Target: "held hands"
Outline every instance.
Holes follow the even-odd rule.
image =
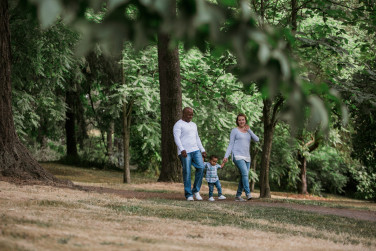
[[[201,153],[203,158],[205,159],[207,156],[206,152],[203,152]]]
[[[187,157],[187,153],[186,150],[185,150],[181,151],[181,153],[182,157],[186,158]]]
[[[228,158],[223,158],[223,162],[222,160],[223,165],[228,162]]]

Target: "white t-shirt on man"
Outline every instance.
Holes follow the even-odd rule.
[[[174,140],[177,146],[178,150],[178,154],[179,156],[184,149],[187,153],[193,152],[199,150],[202,152],[206,152],[202,145],[201,141],[198,135],[197,125],[193,122],[192,121],[188,122],[185,121],[181,119],[180,120],[176,122],[173,128],[173,130]]]

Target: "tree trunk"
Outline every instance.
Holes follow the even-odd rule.
[[[123,182],[126,183],[130,184],[131,182],[130,169],[130,156],[129,152],[130,138],[131,115],[131,114],[133,102],[132,100],[129,104],[125,103],[124,102],[123,108],[123,112],[124,138],[123,142],[124,144],[124,171]]]
[[[66,90],[66,102],[67,106],[66,115],[65,127],[66,133],[66,141],[67,151],[66,155],[67,159],[71,159],[74,160],[78,158],[77,147],[76,133],[75,122],[76,121],[75,112],[74,107],[75,109],[74,102],[75,96],[74,92],[68,90],[67,92]]]
[[[111,160],[111,158],[113,154],[113,142],[112,137],[114,130],[114,122],[110,122],[110,125],[108,130],[107,131],[107,153],[110,160]]]
[[[272,147],[272,143],[275,126],[275,122],[272,116],[272,101],[269,99],[264,99],[263,115],[264,133],[264,141],[262,149],[260,173],[260,198],[271,198],[269,180],[269,176],[270,156]]]
[[[251,155],[252,159],[251,162],[251,166],[250,168],[254,171],[252,172],[256,173],[256,169],[257,161],[258,151],[259,151],[256,147],[252,147],[251,150]],[[250,180],[250,184],[249,182],[250,187],[250,191],[253,192],[254,192],[255,182],[254,180]]]
[[[299,163],[300,173],[299,175],[300,181],[298,181],[298,193],[301,194],[308,194],[307,189],[307,181],[306,177],[307,165],[306,167],[307,162],[306,157],[299,153],[298,155],[298,159]]]
[[[166,34],[158,34],[158,58],[159,72],[160,90],[161,112],[161,135],[162,163],[161,172],[158,181],[171,182],[182,182],[182,175],[181,166],[177,154],[177,149],[173,135],[173,127],[175,122],[181,118],[182,106],[182,94],[180,80],[181,82],[180,69],[180,65],[178,48],[169,49],[170,37]],[[176,12],[175,3],[171,7],[171,11]]]
[[[251,164],[251,170],[252,168],[253,172],[256,172],[256,163],[257,165],[256,160],[253,156],[253,158]],[[250,181],[250,191],[253,192],[254,192],[255,182],[253,179]]]
[[[297,18],[298,10],[297,1],[299,0],[291,0],[291,22],[293,35],[295,35],[295,33],[297,30]]]
[[[46,184],[53,184],[57,183],[69,185],[73,184],[69,181],[63,181],[59,180],[42,168],[36,160],[32,157],[30,153],[19,140],[15,130],[12,112],[11,95],[12,95],[11,86],[11,51],[8,6],[8,1],[6,0],[0,2],[0,88],[1,92],[0,97],[0,180],[17,181],[31,180],[40,182]]]

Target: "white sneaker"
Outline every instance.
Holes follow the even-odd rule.
[[[193,196],[188,197],[186,200],[189,201],[194,201],[194,200]]]
[[[245,201],[242,197],[238,196],[240,197],[235,197],[235,201],[241,202],[245,202]]]
[[[253,198],[251,194],[249,194],[245,197],[247,197],[247,200],[251,200]]]
[[[215,201],[216,200],[212,197],[211,197],[207,200],[211,201]]]
[[[222,195],[217,198],[220,200],[225,200],[226,198],[226,197]]]
[[[203,200],[199,193],[200,192],[196,192],[195,194],[194,192],[194,195],[197,201],[198,200],[200,201]]]

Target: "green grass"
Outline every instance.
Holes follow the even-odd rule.
[[[344,241],[337,236],[347,234],[346,242],[353,244],[360,244],[359,238],[374,239],[376,235],[376,223],[352,219],[330,215],[325,215],[284,208],[275,207],[250,206],[238,204],[218,204],[218,207],[213,208],[211,203],[204,202],[190,203],[183,201],[175,201],[160,199],[154,199],[151,205],[146,204],[140,205],[123,205],[115,204],[105,205],[109,208],[123,214],[132,215],[176,219],[196,222],[200,224],[218,226],[231,226],[249,229],[255,229],[285,234],[297,235],[322,239],[329,239],[335,242]],[[288,225],[292,225],[295,227],[306,227],[316,230],[307,232],[286,227]],[[265,220],[270,224],[262,224],[257,220]],[[362,243],[369,246],[371,241],[366,241]],[[335,235],[327,236],[328,231]]]

